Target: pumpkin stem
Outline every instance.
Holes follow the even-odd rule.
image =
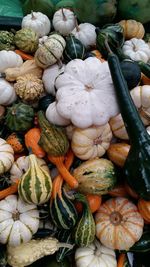
[[[75,27],[77,32],[81,31],[80,30],[80,28],[78,24],[77,17],[75,15]]]
[[[119,212],[115,211],[111,213],[110,218],[111,223],[115,225],[116,226],[120,224],[122,220],[122,216]]]
[[[64,9],[62,7],[61,9],[63,17],[63,20],[66,21],[67,21],[67,18],[64,12]]]
[[[31,12],[31,19],[34,20],[37,18],[35,16],[32,9]]]

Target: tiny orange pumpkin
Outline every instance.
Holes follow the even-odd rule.
[[[7,137],[6,142],[11,145],[14,151],[14,153],[18,153],[18,154],[24,151],[24,141],[22,135],[21,135],[18,133],[13,133],[11,134]]]

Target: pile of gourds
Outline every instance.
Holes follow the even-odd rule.
[[[116,267],[131,266],[127,256],[129,252],[146,255],[150,248],[150,136],[150,42],[143,26],[140,22],[133,20],[124,20],[98,28],[94,25],[85,21],[80,23],[72,10],[67,8],[60,8],[54,13],[51,22],[47,15],[40,12],[33,12],[23,17],[21,29],[15,32],[0,31],[0,210],[0,266],[22,267],[31,265],[56,266],[97,267],[101,266]],[[55,254],[55,260],[44,256]]]

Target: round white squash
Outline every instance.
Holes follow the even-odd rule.
[[[24,242],[25,243],[32,239],[33,234],[37,232],[39,225],[39,213],[36,206],[22,202],[22,200],[15,195],[11,195],[0,201],[0,243],[5,244],[7,243],[12,246],[16,246]]]
[[[0,51],[0,72],[4,72],[7,68],[20,67],[23,63],[23,61],[20,55],[17,54],[13,51],[7,51],[4,50]]]
[[[22,28],[29,28],[36,32],[37,33],[39,37],[43,37],[43,36],[48,34],[50,31],[51,27],[51,23],[48,17],[44,14],[40,12],[31,12],[31,14],[29,14],[23,17],[22,24]]]
[[[14,161],[14,153],[13,149],[4,139],[0,138],[0,174],[2,174],[8,171],[11,167]]]
[[[52,102],[54,103],[51,103],[48,107],[46,111],[46,117],[48,121],[54,124],[61,126],[65,126],[70,124],[70,120],[64,118],[58,113],[56,105],[56,102]]]
[[[115,251],[104,246],[97,240],[95,238],[95,240],[92,244],[87,247],[77,248],[75,253],[75,257],[76,265],[78,267],[117,267],[117,262],[116,258]]]
[[[56,93],[55,88],[55,82],[56,78],[60,75],[59,74],[63,73],[65,68],[65,64],[60,65],[56,63],[56,64],[53,65],[44,70],[43,74],[42,79],[46,92],[55,96]]]
[[[75,25],[75,17],[74,13],[70,10],[65,8],[62,8],[58,10],[54,13],[52,24],[53,22],[54,29],[60,33],[61,34],[65,36],[69,34],[74,29]]]
[[[98,127],[94,126],[84,129],[75,128],[73,132],[71,146],[74,153],[77,157],[83,160],[86,160],[91,159],[97,157],[102,157],[105,153],[108,148],[109,148],[110,142],[112,138],[112,132],[110,128],[110,126],[108,123],[106,124]]]
[[[95,30],[96,28],[93,24],[87,23],[81,23],[80,25],[76,25],[76,26],[72,32],[72,33],[77,39],[81,41],[81,42],[86,48],[90,46],[94,46],[96,43],[96,34]]]
[[[122,48],[124,54],[128,56],[133,60],[138,61],[142,61],[146,63],[149,61],[150,57],[150,49],[148,44],[142,39],[133,38],[129,40],[124,42],[124,44]]]
[[[0,78],[0,105],[2,105],[6,106],[12,104],[15,100],[16,102],[17,96],[15,90],[13,86],[14,85],[10,83],[5,80],[6,79]]]

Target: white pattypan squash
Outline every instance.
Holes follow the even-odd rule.
[[[20,67],[23,63],[23,61],[20,55],[17,54],[13,51],[7,51],[4,50],[0,51],[0,72],[3,72],[8,68]]]
[[[29,14],[24,17],[23,16],[22,24],[22,28],[29,28],[36,32],[40,38],[46,35],[50,32],[51,27],[51,23],[48,17],[44,14],[40,12],[31,12],[31,14]]]
[[[107,61],[102,63],[96,58],[89,57],[85,60],[77,59],[70,61],[66,66],[63,74],[59,75],[56,80],[55,85],[57,90],[56,97],[56,107],[58,112],[62,117],[71,121],[74,126],[81,128],[85,128],[89,127],[93,125],[102,125],[108,122],[110,118],[114,116],[119,113],[119,110],[116,97],[114,88],[109,69]]]
[[[78,248],[75,253],[75,257],[76,265],[78,267],[117,267],[117,262],[116,258],[115,251],[104,246],[97,240],[95,240],[92,244],[87,247]]]
[[[54,29],[60,33],[61,34],[65,36],[69,34],[74,29],[75,25],[75,17],[74,13],[70,10],[65,8],[62,8],[58,10],[54,13],[52,24],[53,22]]]
[[[43,73],[42,79],[46,92],[55,96],[56,92],[55,91],[55,81],[58,75],[64,72],[65,66],[63,63],[61,66],[56,63],[56,64],[53,65],[45,69]]]
[[[81,23],[80,25],[76,25],[76,26],[72,32],[73,35],[86,47],[92,46],[96,44],[96,34],[95,30],[96,28],[93,24],[87,23]]]
[[[17,98],[17,96],[14,88],[13,85],[6,81],[5,79],[1,78],[0,79],[0,105],[2,105],[6,106],[12,104]]]
[[[22,200],[15,195],[11,195],[0,201],[0,243],[5,244],[7,243],[12,246],[16,246],[24,242],[25,243],[32,239],[33,234],[37,232],[39,225],[39,213],[36,206],[34,204],[30,205],[26,203],[22,202]]]
[[[46,111],[46,116],[47,120],[54,124],[61,126],[65,126],[70,124],[70,120],[63,118],[58,112],[56,106],[56,102],[52,102],[54,103],[51,103],[48,107]]]
[[[124,42],[124,44],[122,48],[124,54],[128,56],[133,60],[138,61],[142,61],[146,63],[149,61],[150,57],[150,50],[149,46],[144,40],[135,38],[133,38],[129,40]]]

